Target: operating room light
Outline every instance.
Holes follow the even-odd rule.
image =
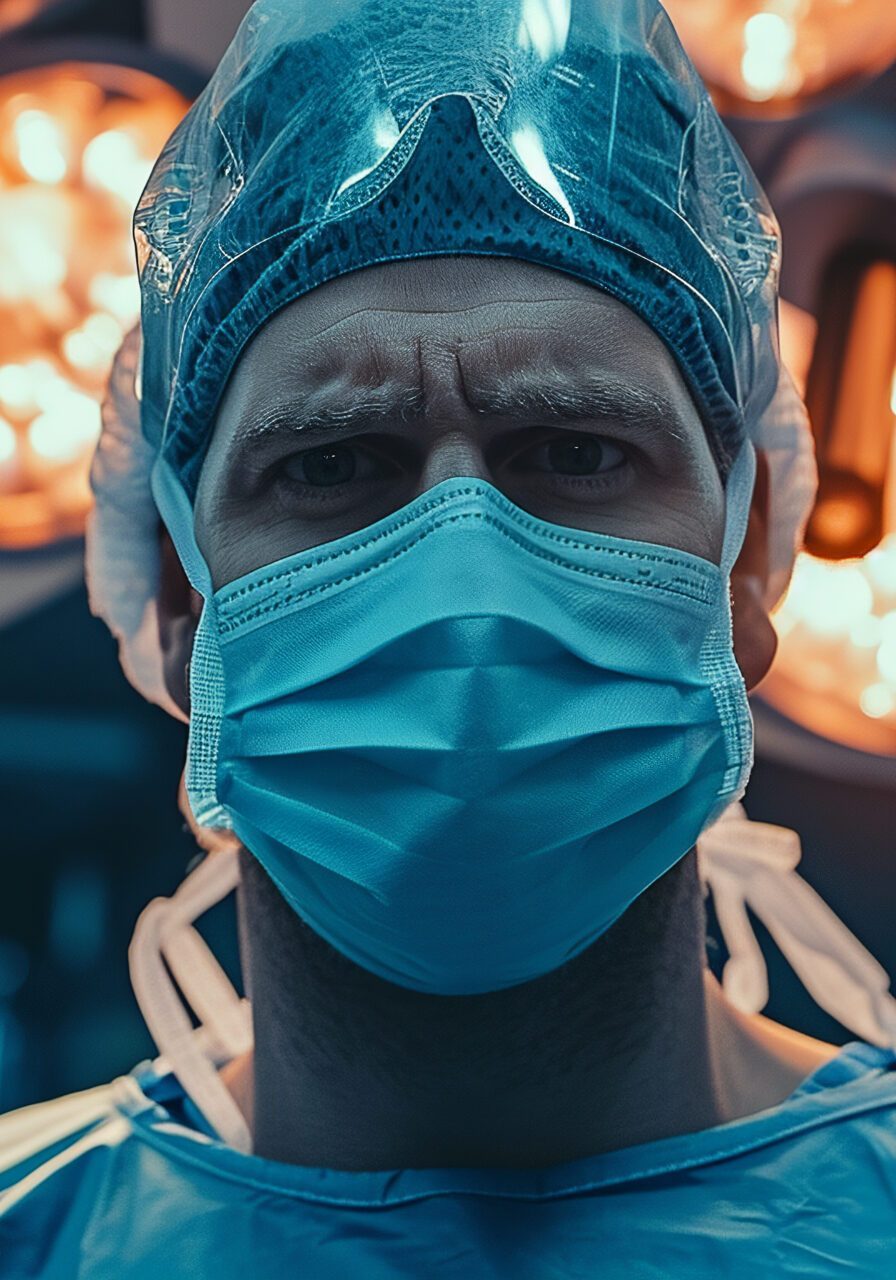
[[[793,57],[796,40],[796,33],[793,23],[775,13],[757,13],[747,20],[743,28],[744,50],[740,65],[741,77],[753,96],[763,99],[780,92],[789,84],[799,89],[799,75],[794,65]]]
[[[81,532],[90,501],[87,471],[100,428],[100,403],[114,354],[140,312],[130,224],[133,209],[157,153],[188,105],[181,95],[155,77],[133,69],[96,64],[64,63],[6,76],[0,83],[0,547],[32,546]]]
[[[130,210],[135,206],[148,176],[147,158],[141,151],[136,139],[125,131],[120,129],[106,131],[93,138],[86,146],[82,158],[82,170],[86,184],[118,196]]]
[[[27,109],[20,112],[16,118],[14,128],[15,142],[21,166],[27,175],[39,183],[54,184],[59,183],[67,176],[69,165],[64,136],[52,116],[41,110]]]
[[[827,289],[830,302],[821,339],[810,317],[789,304],[781,308],[782,352],[814,414],[821,478],[819,500],[809,526],[809,549],[798,557],[790,589],[774,617],[780,647],[771,673],[761,687],[762,698],[796,722],[824,737],[864,751],[896,756],[896,404],[892,346],[896,333],[896,269],[888,263],[848,261],[828,276]],[[844,315],[835,309],[844,304],[843,278],[850,284],[851,314]],[[829,341],[831,315],[845,327]],[[881,522],[870,549],[866,545],[868,530]],[[846,461],[855,469],[854,484],[843,474]],[[826,403],[831,410],[820,432]],[[837,376],[825,380],[832,366]],[[813,364],[822,378],[812,375]]]
[[[891,0],[664,0],[682,42],[724,111],[772,114],[794,110],[830,90],[839,89],[885,68],[896,56],[896,7]]]

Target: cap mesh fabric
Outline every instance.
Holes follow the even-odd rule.
[[[142,401],[137,415],[131,367],[112,381],[93,477],[97,505],[87,538],[91,604],[118,636],[127,673],[149,697],[172,709],[161,679],[154,620],[158,559],[155,513],[162,515],[197,589],[190,505],[223,388],[242,348],[276,310],[327,280],[376,262],[441,253],[473,253],[526,258],[582,278],[623,300],[662,336],[679,364],[707,428],[723,475],[745,436],[766,452],[770,468],[770,607],[785,589],[814,491],[815,477],[806,413],[779,358],[776,328],[778,241],[773,215],[656,0],[461,0],[449,7],[421,0],[258,0],[213,78],[158,160],[135,217],[142,289]],[[124,507],[139,508],[140,519],[122,520]]]
[[[332,278],[375,263],[448,253],[506,256],[532,261],[579,277],[624,301],[663,337],[679,363],[705,424],[722,472],[726,473],[744,435],[743,415],[734,393],[730,350],[719,328],[689,290],[650,260],[614,249],[537,210],[504,178],[477,139],[475,118],[467,100],[453,95],[436,101],[415,153],[381,196],[346,218],[332,222],[287,247],[258,279],[252,255],[230,269],[225,308],[235,298],[235,306],[220,312],[209,294],[191,322],[197,355],[188,384],[175,389],[176,429],[171,429],[168,457],[192,494],[202,465],[209,409],[220,395],[224,352],[234,352],[280,306]]]
[[[421,0],[333,0],[324,8],[290,0],[257,0],[210,84],[159,158],[137,212],[145,343],[143,428],[192,496],[218,398],[241,350],[274,311],[329,278],[391,258],[446,252],[508,253],[566,269],[621,297],[662,334],[680,363],[726,466],[744,438],[744,423],[762,413],[777,387],[775,292],[779,251],[774,218],[748,166],[716,114],[661,7],[653,0],[465,0],[448,7]],[[418,194],[417,218],[396,216]],[[506,215],[520,199],[526,206],[518,222]]]

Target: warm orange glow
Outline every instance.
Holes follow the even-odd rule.
[[[0,33],[7,31],[24,23],[32,18],[43,6],[45,0],[0,0]]]
[[[65,281],[67,274],[67,260],[72,248],[72,230],[71,211],[64,200],[48,190],[32,185],[24,185],[2,193],[0,197],[0,305],[26,303],[51,297]]]
[[[155,157],[188,105],[178,94],[151,76],[121,67],[65,65],[10,76],[0,82],[0,547],[25,546],[80,532],[90,501],[87,471],[100,426],[99,403],[115,351],[140,312],[130,224],[133,209]]]
[[[779,306],[779,321],[781,352],[783,360],[791,374],[800,393],[804,398],[818,328],[817,321],[810,313],[781,298]]]
[[[19,442],[17,434],[12,424],[0,416],[0,493],[14,487],[18,479],[19,468],[18,464]]]
[[[866,554],[879,543],[886,529],[884,514],[885,489],[893,439],[891,396],[896,355],[896,263],[867,254],[850,253],[836,259],[827,270],[820,291],[819,328],[806,387],[806,401],[814,433],[819,467],[819,494],[806,536],[807,551],[834,560]]]
[[[798,558],[793,584],[774,619],[779,638],[779,651],[772,672],[761,688],[764,699],[815,732],[857,748],[884,754],[896,754],[896,534],[890,534],[871,555],[853,562],[826,562],[804,554]]]
[[[684,45],[724,110],[785,111],[827,90],[883,69],[896,57],[896,7],[891,0],[663,0]]]
[[[886,495],[887,533],[869,555],[851,560],[827,561],[804,553],[798,558],[791,588],[774,617],[780,643],[775,663],[761,690],[764,699],[816,733],[862,750],[896,755],[896,447],[892,447]]]
[[[41,183],[56,184],[64,180],[69,171],[70,159],[66,138],[53,116],[44,111],[27,109],[18,114],[14,126],[14,143],[22,169],[28,176]]]
[[[788,305],[781,310],[782,354],[805,393],[816,445],[819,473],[819,495],[807,528],[806,552],[798,559],[791,587],[775,618],[780,648],[762,696],[788,716],[822,735],[868,751],[896,755],[896,395],[896,264],[867,253],[849,253],[835,260],[825,273],[817,323],[796,308]]]

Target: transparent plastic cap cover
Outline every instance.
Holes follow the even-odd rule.
[[[202,96],[168,142],[151,177],[134,218],[143,293],[143,433],[165,452],[188,492],[195,482],[215,404],[242,347],[274,310],[327,279],[377,260],[465,250],[528,257],[574,272],[625,300],[664,337],[686,374],[725,463],[767,408],[779,384],[776,324],[778,229],[763,193],[715,110],[662,8],[652,0],[463,0],[450,4],[417,0],[257,0]],[[464,165],[476,170],[525,209],[528,223],[490,228],[453,207],[448,217],[430,186],[419,219],[404,210],[396,233],[384,214],[384,202],[427,136],[429,119],[452,95],[467,101],[475,126],[453,150],[446,180],[465,187]]]

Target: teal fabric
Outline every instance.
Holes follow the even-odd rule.
[[[274,312],[327,280],[375,263],[435,254],[468,253],[528,259],[580,277],[623,300],[663,337],[682,369],[725,470],[771,400],[779,380],[775,303],[780,248],[774,216],[746,161],[723,125],[658,0],[327,0],[257,0],[206,89],[163,149],[135,217],[143,304],[143,430],[192,498],[219,398],[241,349]]]
[[[536,519],[483,479],[447,479],[374,525],[254,571],[219,589],[205,605],[191,669],[191,744],[187,786],[199,822],[216,821],[220,803],[240,840],[264,866],[294,910],[343,954],[382,978],[416,990],[455,995],[497,990],[551,972],[593,943],[645,889],[691,849],[703,829],[743,790],[753,755],[747,691],[732,650],[728,573],[742,541],[751,487],[751,451],[746,447],[731,477],[722,565],[663,546],[569,528]]]
[[[106,1087],[10,1115],[0,1122],[0,1278],[6,1280],[228,1280],[274,1276],[330,1280],[664,1280],[789,1280],[881,1280],[896,1273],[896,1053],[854,1042],[812,1076],[783,1105],[720,1127],[555,1166],[533,1170],[449,1169],[352,1173],[288,1165],[238,1153],[196,1129],[174,1077],[157,1077],[148,1065]]]

